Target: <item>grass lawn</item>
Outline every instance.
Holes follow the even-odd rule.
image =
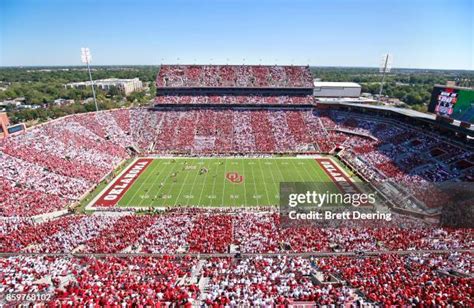
[[[211,206],[215,207],[228,206],[262,206],[279,204],[279,182],[321,182],[322,189],[332,192],[338,191],[336,186],[325,172],[313,158],[175,158],[160,158],[153,161],[138,178],[118,202],[118,206],[135,207],[166,206]]]

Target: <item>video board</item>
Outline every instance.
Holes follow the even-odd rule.
[[[464,122],[474,123],[474,89],[466,89],[450,87],[436,86],[433,89],[430,104],[428,110],[430,112]]]

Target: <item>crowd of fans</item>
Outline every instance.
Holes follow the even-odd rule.
[[[5,303],[8,294],[48,294],[46,302],[52,305],[76,306],[81,305],[140,305],[173,304],[181,306],[202,305],[211,307],[222,306],[285,306],[290,304],[345,305],[366,305],[400,306],[413,305],[436,306],[473,306],[473,252],[455,252],[459,249],[473,250],[473,233],[468,229],[455,230],[415,226],[418,222],[410,218],[398,217],[392,222],[404,228],[389,225],[379,229],[355,228],[323,229],[313,228],[282,228],[279,224],[279,214],[271,211],[177,209],[156,216],[119,214],[70,215],[41,223],[28,218],[7,218],[0,221],[0,246],[3,252],[32,252],[65,253],[61,256],[33,256],[19,255],[0,258],[0,303]],[[277,255],[257,256],[240,254],[302,252],[333,252],[333,256],[318,257],[314,255],[302,256]],[[180,253],[225,253],[230,251],[234,245],[234,255],[202,257],[195,255],[181,256]],[[80,254],[87,251],[99,253],[130,253],[128,257],[109,255],[104,257]],[[420,254],[418,250],[443,249],[445,254]],[[164,254],[159,256],[136,256],[136,252],[151,252]],[[356,256],[336,256],[341,251],[355,252]],[[25,301],[12,299],[7,300],[10,305]],[[377,253],[371,257],[359,251],[371,251]],[[397,250],[403,251],[404,255],[397,255]]]
[[[127,148],[164,154],[183,153],[191,154],[226,153],[330,152],[339,148],[345,149],[341,156],[349,160],[371,180],[390,180],[408,187],[413,195],[426,204],[436,207],[440,197],[432,188],[431,183],[460,179],[472,176],[473,153],[428,133],[398,122],[386,124],[387,120],[339,111],[314,111],[309,108],[290,110],[266,109],[203,108],[199,109],[167,110],[125,109],[69,116],[39,126],[19,135],[0,141],[0,184],[5,197],[1,199],[0,213],[4,216],[23,215],[34,215],[60,209],[76,202],[122,161],[130,156]]]
[[[463,266],[470,266],[471,272],[473,268],[472,259],[472,254],[442,256],[411,256],[403,257],[395,255],[383,255],[377,258],[358,258],[338,257],[324,258],[316,260],[317,266],[322,270],[339,276],[348,283],[350,287],[356,288],[366,295],[366,299],[383,306],[472,306],[474,302],[472,295],[473,288],[472,279],[459,274],[464,272]],[[453,259],[462,263],[449,262]],[[445,270],[455,271],[455,273],[450,273]]]
[[[327,285],[316,283],[317,270],[309,260],[298,257],[288,257],[284,256],[275,258],[258,256],[258,257],[235,260],[228,258],[215,258],[206,263],[203,269],[203,276],[209,279],[203,301],[207,306],[256,307],[285,306],[293,302],[311,303],[317,305],[333,305],[342,306],[364,302],[354,291],[355,290],[339,285]]]
[[[319,141],[323,137],[311,131],[313,129],[323,130],[317,118],[311,115],[311,110],[292,111],[270,110],[266,109],[258,110],[216,109],[201,109],[197,110],[155,111],[157,126],[153,129],[157,130],[155,137],[150,135],[146,142],[155,152],[163,153],[264,153],[305,151],[316,148]],[[147,115],[142,115],[145,120]]]
[[[161,305],[218,307],[267,306],[285,307],[290,304],[330,306],[448,306],[471,307],[474,303],[472,285],[473,256],[469,253],[453,253],[441,255],[429,254],[363,256],[359,257],[334,256],[328,257],[311,257],[285,256],[213,257],[206,259],[193,256],[183,257],[161,256],[152,257],[132,256],[127,257],[23,256],[0,258],[0,292],[4,295],[0,302],[13,305],[28,301],[7,297],[12,294],[40,294],[47,295],[42,302],[52,306],[152,306]]]
[[[36,127],[22,134],[9,138],[0,141],[0,194],[5,197],[0,198],[0,216],[12,216],[17,215],[32,216],[61,209],[76,202],[107,175],[111,172],[125,159],[130,157],[125,148],[134,144],[130,132],[124,132],[115,119],[125,120],[124,113],[130,114],[129,110],[119,110],[112,113],[105,112],[75,115],[59,119]],[[115,118],[111,115],[115,113],[121,115]]]
[[[473,158],[472,152],[461,147],[450,143],[438,136],[411,126],[397,122],[385,123],[390,120],[377,118],[345,112],[321,111],[317,113],[328,133],[329,138],[334,140],[332,146],[344,149],[345,153],[341,156],[345,158],[355,166],[369,179],[375,182],[386,181],[392,181],[408,189],[410,193],[426,206],[434,208],[442,206],[444,200],[443,195],[437,188],[437,183],[462,180],[474,172],[472,168],[459,168],[459,163],[463,161],[467,167]]]
[[[474,248],[474,235],[470,229],[445,229],[421,224],[419,220],[397,215],[389,222],[385,222],[383,226],[371,228],[358,224],[335,228],[312,226],[282,226],[280,214],[271,212],[265,213],[244,210],[227,213],[203,210],[199,211],[184,211],[167,213],[158,215],[134,215],[122,213],[85,215],[68,215],[42,223],[36,223],[26,220],[0,222],[0,242],[3,252],[16,252],[20,251],[53,253],[58,252],[80,252],[103,253],[130,252],[159,253],[229,253],[235,246],[241,253],[270,253],[293,252],[297,253],[318,251],[333,252],[345,252],[391,250],[449,250]]]
[[[175,95],[165,95],[155,97],[155,104],[164,105],[228,105],[293,105],[312,105],[314,101],[313,96],[286,96],[288,95],[272,96],[240,95],[235,96],[227,95],[211,95],[207,96],[203,95],[197,96]]]
[[[424,130],[388,119],[340,111],[325,111],[302,106],[312,104],[313,98],[309,96],[208,95],[194,96],[165,95],[156,97],[156,105],[188,105],[192,108],[123,109],[67,116],[35,127],[23,133],[0,141],[0,252],[16,255],[0,257],[0,306],[20,304],[23,300],[6,296],[16,294],[50,294],[44,301],[51,306],[203,306],[207,307],[280,306],[304,304],[335,306],[474,306],[472,252],[474,245],[472,229],[437,228],[409,217],[394,214],[391,221],[375,227],[348,223],[341,227],[284,226],[281,215],[271,208],[238,210],[175,209],[152,215],[135,215],[121,211],[97,212],[91,215],[62,214],[58,217],[29,217],[65,209],[77,202],[135,152],[167,154],[214,154],[336,153],[372,183],[392,183],[403,188],[401,206],[413,198],[436,207],[444,200],[432,184],[453,180],[461,180],[474,175],[474,153]],[[309,68],[297,66],[223,66],[163,65],[157,77],[157,88],[220,88],[311,89],[313,81]],[[291,105],[295,108],[267,108],[263,105]],[[437,250],[443,254],[420,254],[419,250]],[[213,107],[196,108],[195,105],[217,105]],[[245,105],[261,105],[253,108],[239,107]],[[314,256],[322,251],[326,257]]]
[[[156,79],[156,84],[158,88],[200,88],[204,87],[213,88],[313,88],[313,79],[309,67],[301,66],[269,66],[211,65],[162,65]]]
[[[20,256],[0,259],[0,292],[3,296],[3,303],[13,306],[29,300],[7,297],[12,294],[33,294],[38,296],[38,300],[32,302],[42,302],[52,306],[103,306],[114,306],[118,305],[133,306],[152,306],[169,304],[190,307],[199,294],[199,288],[194,284],[189,283],[185,284],[183,280],[191,275],[191,271],[198,259],[185,258],[177,259],[171,257],[151,258],[140,257],[126,258],[120,258],[108,257],[103,259],[91,257],[84,258],[64,257],[31,257]],[[41,301],[38,293],[43,296]]]

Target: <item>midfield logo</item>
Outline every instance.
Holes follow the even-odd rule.
[[[226,179],[233,183],[239,184],[243,182],[244,177],[237,172],[228,172],[226,175]]]

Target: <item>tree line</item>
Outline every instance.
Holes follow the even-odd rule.
[[[12,106],[7,106],[7,113],[13,123],[24,122],[35,120],[42,122],[69,114],[86,112],[95,110],[94,102],[82,103],[93,96],[91,87],[86,87],[82,89],[72,88],[66,88],[64,84],[89,80],[88,72],[82,67],[60,68],[0,68],[0,87],[5,88],[0,93],[0,101],[8,100],[23,97],[26,104],[41,105],[39,109],[17,109]],[[150,84],[150,93],[156,93],[154,82],[159,67],[153,66],[138,66],[136,67],[100,67],[94,68],[92,74],[94,79],[116,78],[125,79],[138,78],[142,81]],[[97,100],[101,110],[133,105],[142,105],[148,103],[150,94],[143,91],[134,92],[125,97],[119,89],[113,87],[107,91],[96,88]],[[75,100],[74,104],[63,106],[57,106],[52,103],[59,98]]]

